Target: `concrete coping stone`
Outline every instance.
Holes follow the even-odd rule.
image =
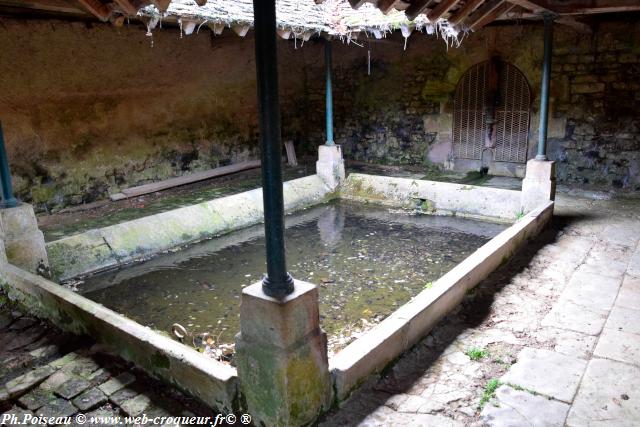
[[[432,214],[447,215],[454,215],[503,222],[515,222],[521,214],[522,208],[520,191],[489,187],[405,178],[353,173],[347,177],[344,185],[340,189],[340,197],[353,200],[368,201],[399,207],[414,206],[417,200],[424,200],[422,209]]]
[[[143,259],[170,249],[220,235],[263,222],[263,208],[262,189],[258,188],[240,193],[136,219],[70,236],[46,244],[53,276],[58,280],[64,280],[120,266]],[[335,196],[321,178],[317,174],[285,182],[283,186],[284,208],[288,212],[324,202]]]

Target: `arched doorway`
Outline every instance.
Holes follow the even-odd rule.
[[[497,59],[493,59],[472,66],[460,79],[456,88],[454,100],[453,143],[453,153],[455,158],[461,159],[482,160],[484,150],[491,150],[493,154],[493,161],[520,163],[526,163],[531,99],[531,93],[529,85],[524,75],[517,67]]]

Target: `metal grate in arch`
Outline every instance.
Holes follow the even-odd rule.
[[[527,148],[530,114],[531,92],[525,77],[517,67],[502,61],[496,61],[497,86],[492,92],[490,85],[491,61],[485,61],[471,67],[462,77],[457,85],[454,100],[453,141],[453,153],[456,158],[481,160],[483,147],[493,148],[495,161],[525,163],[527,158]],[[486,115],[493,111],[493,120]]]

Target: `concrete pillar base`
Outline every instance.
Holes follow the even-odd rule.
[[[332,190],[337,188],[345,179],[345,171],[344,162],[340,145],[320,145],[318,152],[318,160],[316,163],[316,173]]]
[[[556,182],[555,171],[555,162],[551,161],[544,161],[532,159],[527,162],[525,178],[522,183],[522,211],[526,213],[543,203],[555,199]]]
[[[33,273],[38,273],[38,267],[48,269],[48,258],[43,233],[39,230],[35,214],[31,205],[23,203],[14,208],[0,209],[0,228],[3,234],[4,251],[8,262],[16,266]]]
[[[331,381],[328,367],[326,334],[321,330],[319,323],[318,291],[315,285],[295,280],[295,291],[283,300],[276,300],[263,293],[261,282],[243,289],[240,313],[241,331],[236,337],[236,361],[241,392],[256,425],[279,426],[300,426],[310,424],[322,412],[328,409],[331,403]]]

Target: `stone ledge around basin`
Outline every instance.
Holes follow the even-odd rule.
[[[527,240],[537,235],[552,217],[554,203],[550,201],[533,210],[511,226],[500,233],[435,282],[432,288],[423,291],[384,320],[331,358],[329,362],[337,400],[342,401],[370,375],[379,372],[423,338],[442,318],[460,303],[468,290],[474,287],[513,255]]]
[[[396,207],[407,207],[411,208],[420,207],[425,213],[460,216],[491,221],[513,222],[522,215],[520,191],[443,182],[353,173],[348,176],[340,191],[340,198],[363,202],[371,202]]]
[[[223,413],[231,413],[238,408],[238,385],[236,369],[208,357],[168,337],[156,332],[75,293],[57,284],[4,262],[0,267],[0,285],[11,299],[23,306],[32,314],[50,321],[62,330],[77,334],[90,336],[110,351],[133,363],[154,377],[161,379]]]
[[[209,238],[263,222],[263,209],[262,188],[253,190],[129,221],[67,237],[47,244],[47,249],[53,277],[58,281],[92,273],[126,264],[174,248]],[[285,211],[289,212],[330,200],[335,195],[318,175],[309,176],[285,182],[283,188]]]

